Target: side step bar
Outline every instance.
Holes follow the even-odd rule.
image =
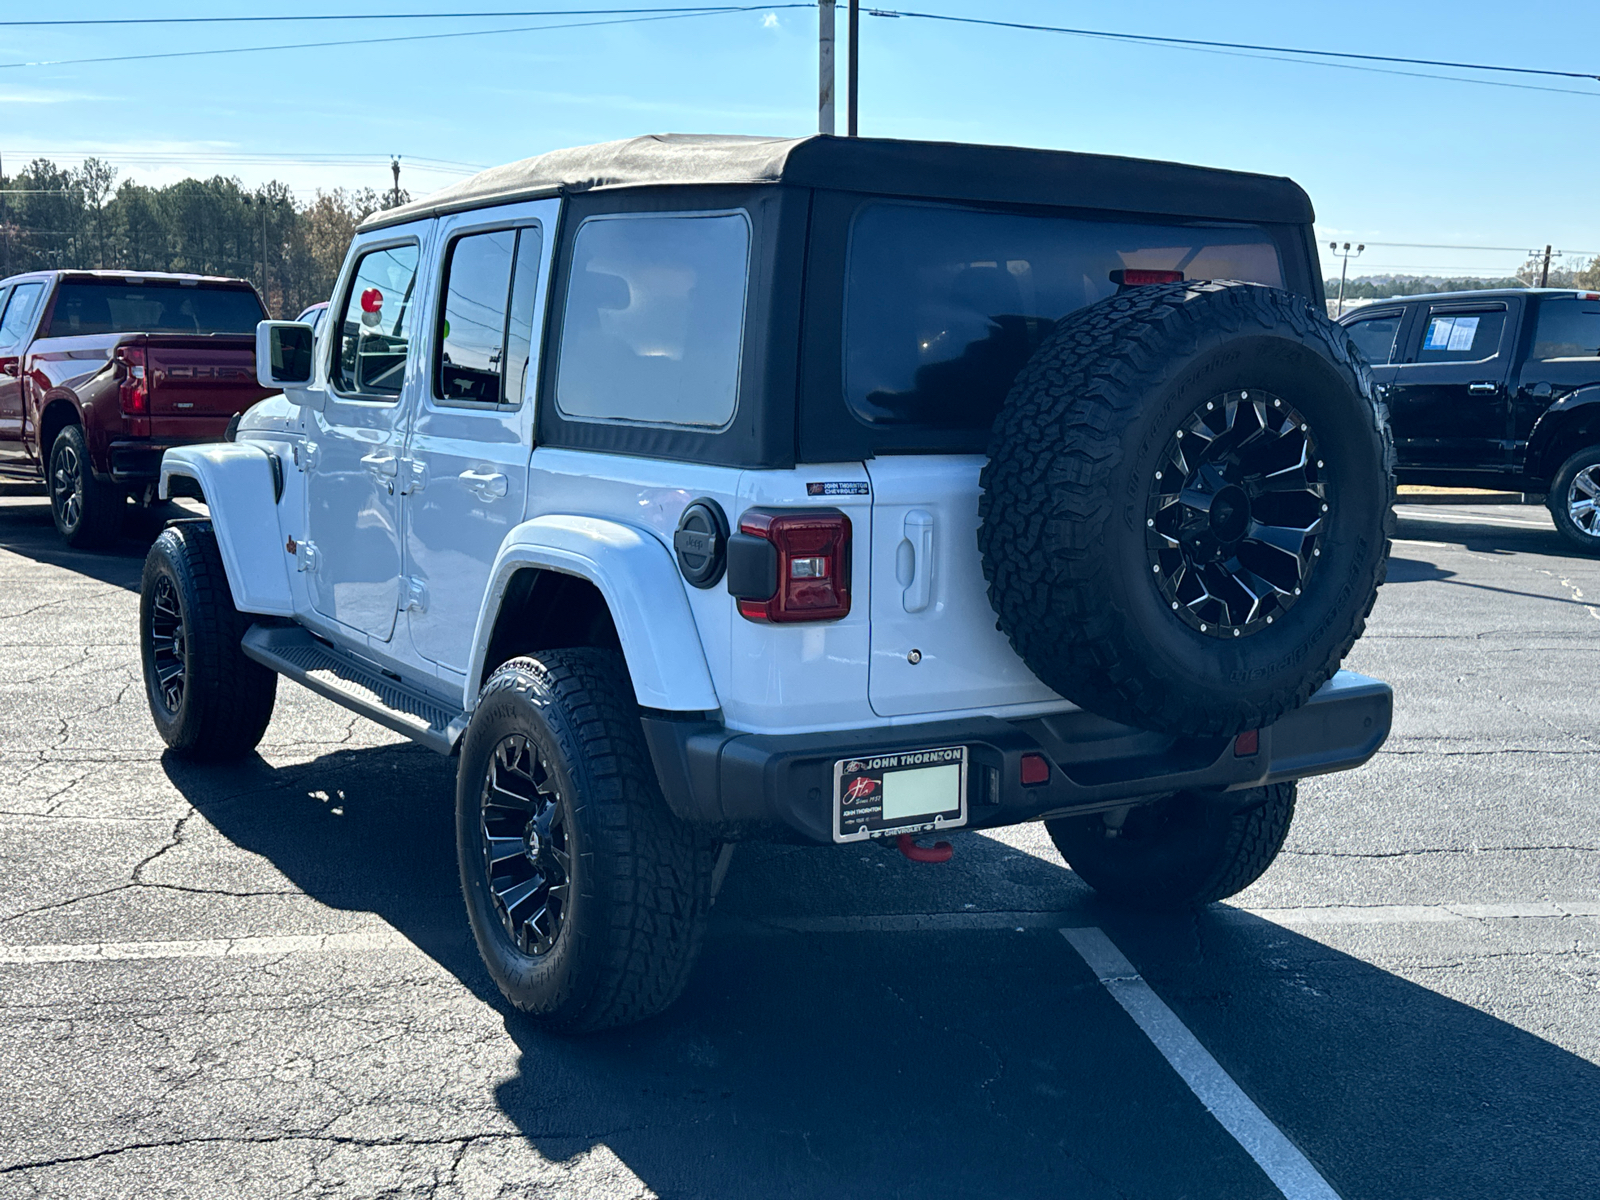
[[[448,757],[467,725],[468,715],[434,697],[393,679],[376,668],[321,641],[300,626],[252,626],[244,635],[241,646],[246,656],[346,708],[368,718]]]

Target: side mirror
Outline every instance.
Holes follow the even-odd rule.
[[[277,390],[309,387],[314,376],[315,331],[311,325],[297,322],[263,321],[258,324],[256,331],[256,375],[261,386]]]

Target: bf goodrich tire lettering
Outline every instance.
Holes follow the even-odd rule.
[[[996,423],[984,474],[979,537],[991,602],[1013,647],[1041,680],[1075,703],[1118,721],[1173,733],[1211,736],[1264,726],[1299,704],[1334,673],[1363,627],[1384,572],[1392,523],[1393,452],[1385,413],[1348,336],[1307,300],[1276,289],[1237,283],[1189,283],[1133,289],[1066,318],[1020,374]]]

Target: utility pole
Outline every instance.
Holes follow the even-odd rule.
[[[1547,244],[1544,250],[1542,268],[1540,282],[1539,286],[1542,288],[1548,286],[1548,281],[1552,249],[1551,245]]]
[[[835,0],[819,0],[819,58],[818,133],[832,136],[835,132],[835,82],[834,59],[835,27]]]
[[[859,0],[849,0],[848,21],[849,44],[848,51],[848,98],[847,135],[853,138],[858,136],[859,33],[859,21],[860,15]]]
[[[397,208],[400,204],[400,160],[398,156],[392,157],[393,187],[393,206]]]
[[[1337,306],[1336,318],[1342,317],[1348,265],[1349,260],[1360,255],[1364,250],[1364,244],[1358,244],[1353,251],[1349,242],[1345,242],[1341,251],[1338,242],[1329,242],[1330,251],[1342,260],[1340,284]]]
[[[0,157],[0,277],[10,276],[8,199],[5,187],[3,167],[3,157]]]

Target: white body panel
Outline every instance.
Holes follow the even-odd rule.
[[[517,570],[531,566],[582,577],[595,584],[611,609],[638,702],[643,706],[681,711],[716,711],[718,699],[672,553],[647,532],[615,521],[571,515],[542,515],[516,527],[498,554],[476,624],[468,680],[476,680],[481,673],[487,645],[506,587]],[[463,708],[475,707],[476,687],[470,684],[463,694]]]
[[[273,615],[292,615],[296,609],[288,580],[293,559],[286,551],[278,517],[270,449],[260,444],[220,443],[172,448],[163,455],[159,491],[161,498],[170,498],[170,479],[175,475],[196,479],[207,501],[235,606],[242,611]]]
[[[446,405],[435,397],[430,365],[420,370],[405,453],[408,491],[404,501],[404,605],[413,645],[424,658],[477,680],[477,672],[468,672],[477,618],[499,553],[527,508],[528,463],[533,435],[540,356],[536,338],[520,407]],[[532,314],[535,330],[542,329],[559,200],[546,200],[441,218],[436,238],[441,262],[449,239],[485,229],[538,228],[541,232],[537,290]],[[425,364],[431,364],[434,321],[429,320]],[[431,305],[439,304],[436,280],[425,290]]]
[[[1067,705],[1027,668],[998,629],[988,597],[977,540],[979,476],[985,460],[980,456],[900,455],[875,458],[865,466],[873,487],[870,696],[872,711],[884,717],[1025,704]]]

